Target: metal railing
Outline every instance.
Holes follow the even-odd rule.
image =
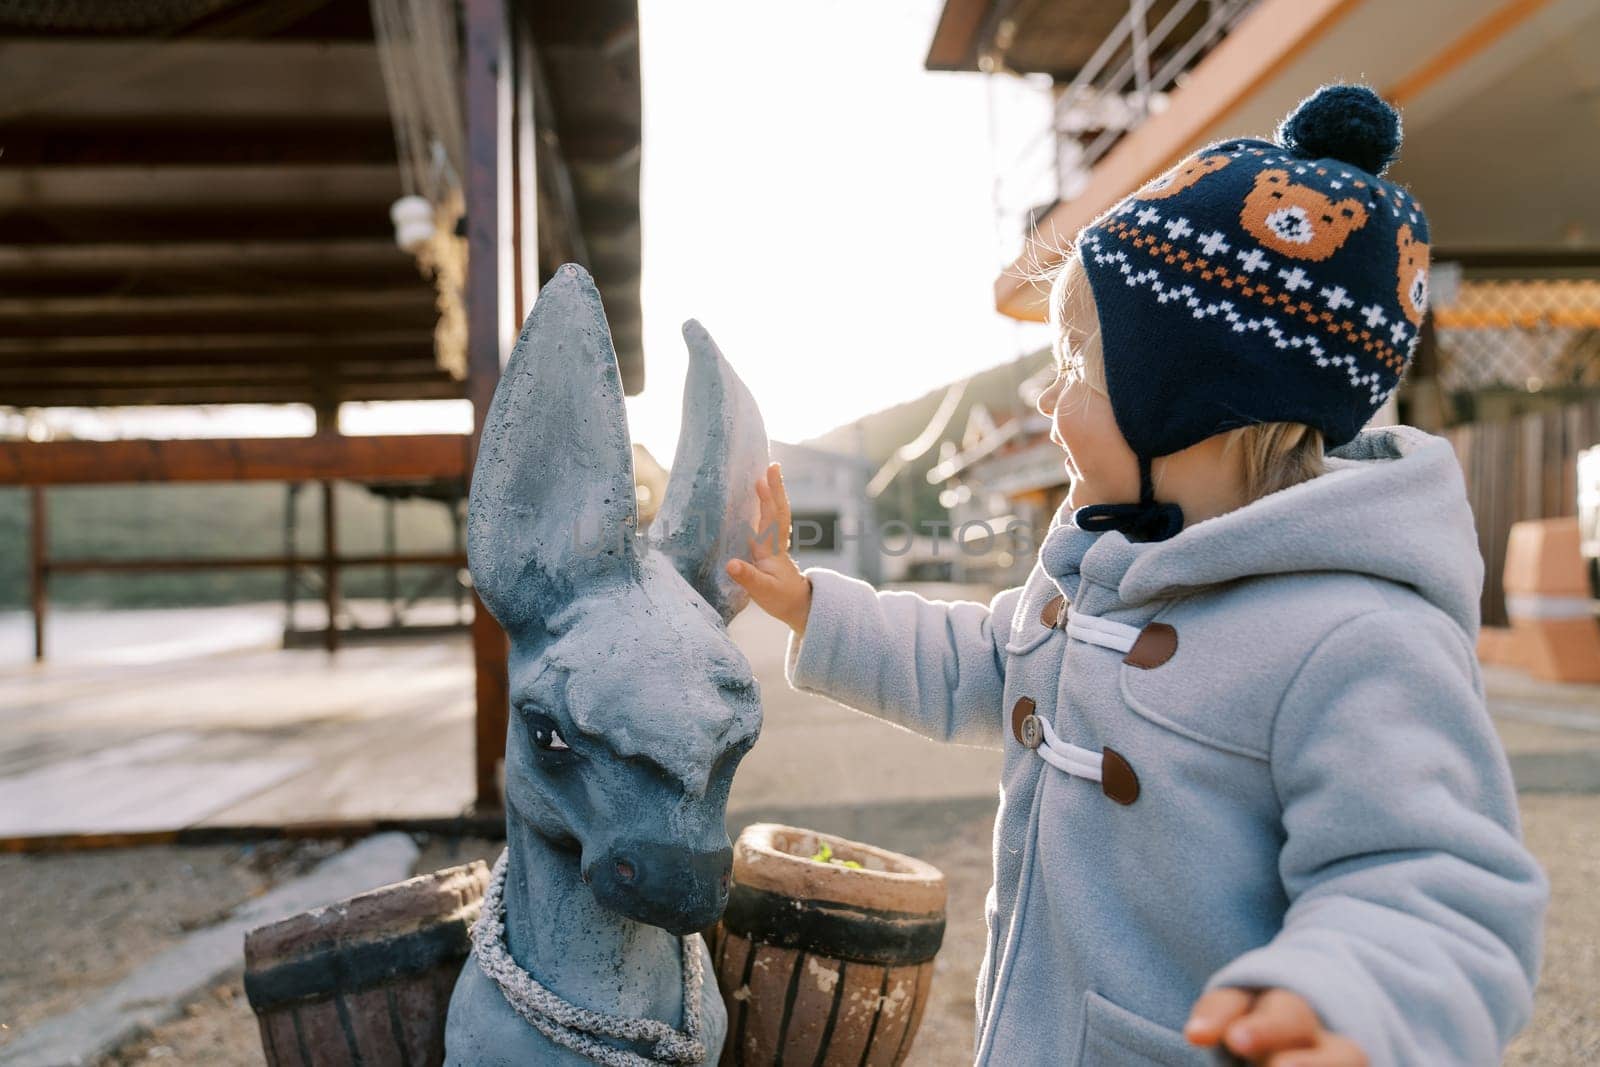
[[[997,186],[997,208],[1002,215],[1021,216],[1025,226],[1033,221],[1043,206],[1037,200],[1042,178],[1053,177],[1055,201],[1069,200],[1080,193],[1095,165],[1127,134],[1165,107],[1169,94],[1181,86],[1182,77],[1239,22],[1257,0],[1178,0],[1151,26],[1151,0],[1129,0],[1128,10],[1068,84],[1056,86],[1053,123],[1021,146]],[[1052,175],[1039,174],[1041,148],[1053,140]],[[1028,204],[1011,203],[1013,187],[1036,201]],[[1197,25],[1190,16],[1203,8],[1203,16]]]

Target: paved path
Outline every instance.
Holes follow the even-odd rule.
[[[0,834],[36,834],[352,818],[451,815],[471,801],[472,681],[469,646],[464,636],[409,638],[347,647],[336,653],[276,648],[277,608],[261,605],[187,612],[66,613],[54,616],[61,658],[37,666],[27,659],[0,661]],[[792,692],[783,679],[784,627],[755,610],[735,621],[733,632],[761,679],[766,708],[764,740],[744,763],[730,803],[732,812],[792,811],[818,806],[849,810],[864,804],[994,796],[999,763],[995,753],[940,746],[812,696]],[[0,621],[0,643],[19,625],[16,615]]]
[[[191,611],[56,613],[57,657],[41,665],[13,658],[0,666],[0,834],[160,829],[200,824],[274,823],[329,818],[433,816],[459,812],[471,801],[472,677],[469,646],[464,635],[347,646],[337,653],[277,647],[282,612],[271,604]],[[0,622],[0,636],[15,628],[15,616]]]
[[[411,638],[347,647],[335,654],[275,648],[278,608],[262,605],[180,612],[56,613],[62,658],[45,664],[0,659],[0,834],[151,829],[200,824],[277,823],[315,819],[454,815],[471,799],[471,663],[465,636]],[[782,675],[786,628],[752,609],[731,627],[761,680],[766,716],[763,738],[741,768],[730,801],[731,822],[786,815],[846,835],[869,806],[883,809],[871,818],[915,820],[934,801],[964,815],[993,808],[999,764],[998,753],[934,743],[788,687]],[[1485,673],[1491,704],[1523,792],[1600,794],[1600,686],[1553,686],[1493,667]],[[0,653],[17,618],[0,617]]]

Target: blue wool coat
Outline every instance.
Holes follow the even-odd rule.
[[[1521,843],[1513,781],[1487,712],[1475,650],[1482,568],[1460,470],[1447,442],[1408,427],[1369,430],[1330,456],[1328,473],[1153,543],[1131,543],[1119,532],[1087,533],[1058,515],[1027,583],[984,604],[932,602],[813,568],[813,604],[803,640],[790,639],[788,681],[936,739],[1004,750],[985,961],[978,979],[978,1063],[1184,1066],[1214,1062],[1178,1033],[1195,999],[1209,986],[1282,987],[1306,997],[1328,1027],[1357,1041],[1375,1065],[1492,1065],[1530,1014],[1548,892],[1543,873]],[[1030,707],[1061,744],[1120,755],[1124,774],[1105,756],[1104,784],[1056,768],[1023,743]],[[1094,639],[1106,625],[1141,638],[1127,655]],[[1071,603],[1053,627],[1058,595]]]

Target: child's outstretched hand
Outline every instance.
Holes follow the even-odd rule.
[[[798,635],[803,635],[811,604],[811,586],[789,553],[791,530],[791,512],[778,463],[771,463],[755,487],[760,506],[757,536],[749,541],[753,563],[738,559],[728,562],[727,572],[765,612],[786,624]]]
[[[1219,1045],[1247,1062],[1272,1067],[1367,1067],[1368,1059],[1353,1041],[1325,1030],[1311,1005],[1300,996],[1285,989],[1250,990],[1218,987],[1198,998],[1183,1032],[1192,1044],[1209,1047]]]

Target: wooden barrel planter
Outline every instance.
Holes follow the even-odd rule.
[[[443,1062],[445,1022],[455,981],[470,950],[470,935],[490,873],[484,863],[477,861],[391,885],[252,930],[245,936],[245,991],[258,1019],[268,1067],[321,1067],[325,1065],[380,1064],[438,1065]]]
[[[727,909],[713,936],[713,960],[729,1018],[722,1065],[863,1065],[887,1067],[905,1062],[927,1001],[935,956],[943,941],[947,889],[942,872],[927,863],[872,846],[775,823],[747,827],[734,846],[733,884]],[[860,864],[859,868],[811,859],[826,842],[834,859]]]

